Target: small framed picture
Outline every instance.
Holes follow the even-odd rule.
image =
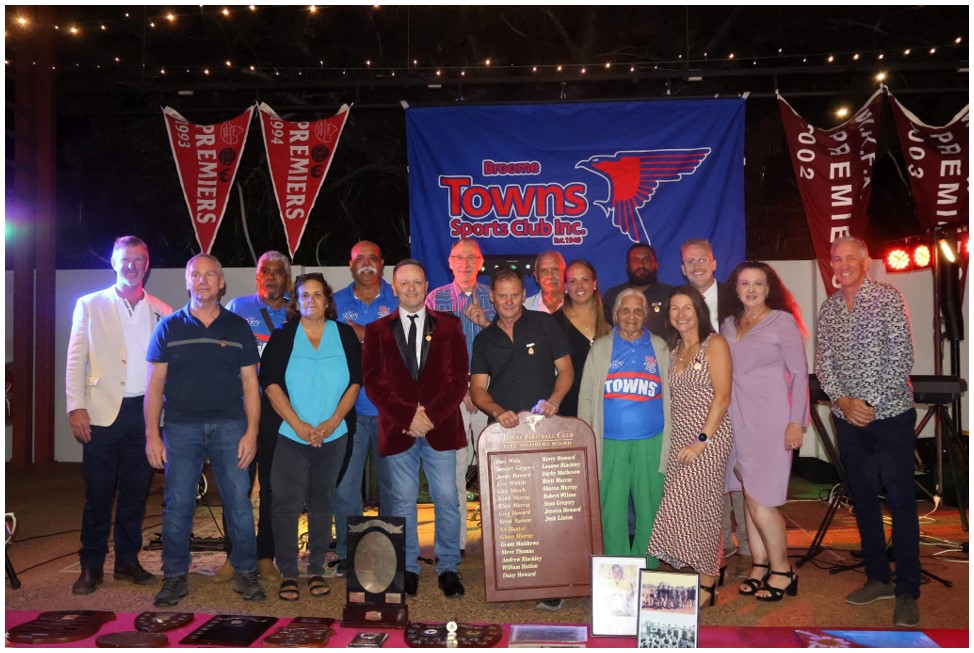
[[[683,573],[640,570],[637,648],[696,648],[698,644],[699,576],[694,573]]]
[[[591,556],[592,582],[592,636],[636,636],[637,628],[639,575],[646,565],[646,557],[636,556]]]

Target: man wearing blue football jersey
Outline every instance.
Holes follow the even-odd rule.
[[[334,301],[338,320],[351,326],[360,342],[364,341],[365,325],[396,312],[398,301],[391,286],[383,280],[384,261],[379,247],[371,241],[360,241],[352,249],[349,264],[353,280],[347,287],[334,293]],[[338,486],[334,505],[336,526],[336,548],[337,560],[326,569],[326,575],[341,577],[345,575],[347,544],[347,517],[363,515],[362,479],[370,453],[374,460],[378,450],[378,411],[363,389],[355,403],[356,429],[347,468]],[[380,502],[383,500],[380,481]]]
[[[289,259],[282,253],[275,251],[267,251],[259,258],[255,275],[257,294],[237,297],[226,304],[229,311],[245,319],[252,330],[258,350],[261,354],[269,339],[272,331],[285,322],[289,291],[291,282],[291,268]],[[275,552],[272,526],[271,509],[273,498],[271,493],[270,472],[280,419],[273,410],[267,398],[262,395],[257,455],[249,467],[251,486],[256,475],[259,480],[259,508],[257,530],[258,571],[261,578],[274,583],[282,578],[274,563]],[[232,550],[231,538],[226,538],[227,562],[214,576],[214,581],[225,582],[233,579],[233,570],[229,562],[229,555]]]

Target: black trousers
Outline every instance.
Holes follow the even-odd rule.
[[[119,414],[114,423],[107,427],[91,426],[91,441],[83,445],[83,474],[85,482],[85,500],[82,518],[80,560],[82,569],[102,569],[108,549],[107,539],[111,528],[112,509],[115,502],[116,513],[113,538],[117,565],[126,565],[137,561],[142,545],[142,527],[149,487],[153,472],[145,453],[145,428],[142,397],[123,399]]]

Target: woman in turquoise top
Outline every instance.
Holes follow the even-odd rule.
[[[329,589],[323,576],[325,556],[330,544],[334,496],[347,456],[347,445],[355,427],[354,403],[361,387],[361,348],[353,330],[347,325],[337,322],[331,289],[319,272],[297,276],[289,310],[289,321],[272,334],[261,360],[260,382],[274,410],[282,418],[271,470],[272,517],[277,565],[283,577],[278,594],[281,600],[292,601],[299,599],[297,555],[297,528],[302,509],[308,508],[308,588],[312,597],[327,594]]]

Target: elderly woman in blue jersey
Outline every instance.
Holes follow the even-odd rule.
[[[669,401],[664,395],[664,381],[669,373],[666,343],[643,326],[649,307],[643,293],[634,289],[626,289],[618,295],[613,307],[614,329],[594,343],[584,365],[578,403],[578,417],[591,425],[596,436],[599,462],[603,545],[605,555],[645,555],[662,495],[665,469],[669,453]],[[630,542],[628,516],[630,496],[635,510],[636,524],[634,536]],[[658,560],[647,556],[649,568],[658,568]]]
[[[282,418],[271,473],[273,502],[272,513],[276,560],[283,578],[277,597],[291,602],[299,598],[297,555],[297,524],[303,508],[308,510],[308,588],[312,597],[327,594],[329,589],[323,576],[325,557],[331,538],[332,507],[340,472],[344,467],[347,445],[355,429],[354,404],[361,387],[361,347],[352,328],[337,321],[332,291],[319,272],[299,276],[295,281],[288,322],[273,332],[261,359],[260,382],[276,413]]]

